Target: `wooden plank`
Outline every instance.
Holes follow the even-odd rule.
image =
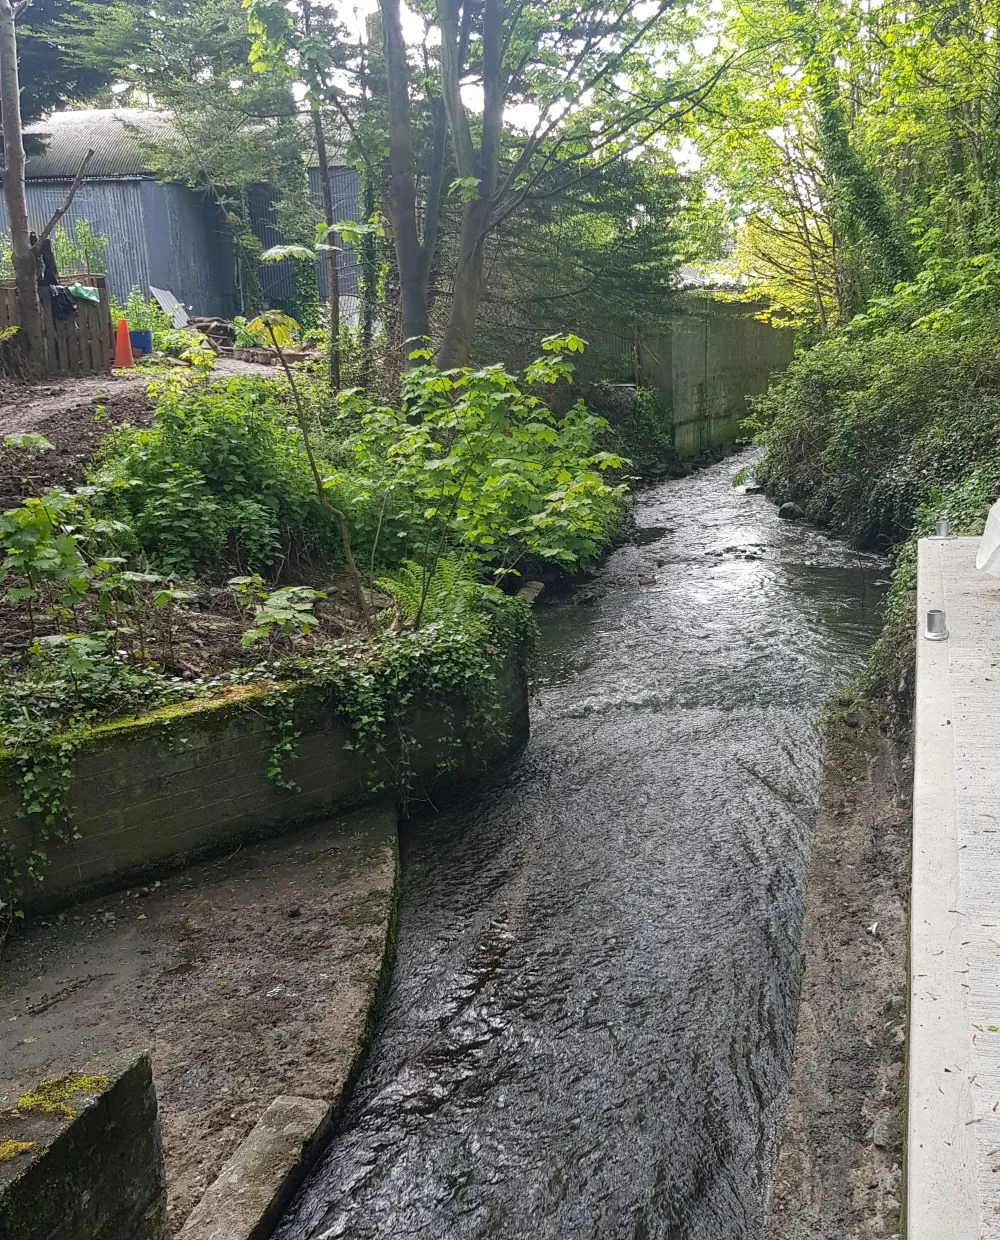
[[[100,372],[99,355],[99,343],[97,336],[99,329],[99,307],[91,303],[81,303],[80,308],[83,312],[79,322],[83,372],[92,375]]]
[[[56,375],[68,375],[72,373],[69,361],[68,340],[64,322],[56,322],[52,316],[51,295],[48,289],[41,290],[43,303],[43,323],[49,344],[49,372]]]
[[[79,311],[70,318],[62,322],[68,344],[68,352],[70,371],[73,375],[84,375],[81,334],[81,326],[79,320]]]

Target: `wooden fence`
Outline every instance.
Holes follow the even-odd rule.
[[[110,373],[114,355],[114,342],[110,311],[110,302],[105,275],[77,274],[66,277],[68,283],[78,283],[97,288],[100,293],[100,302],[76,300],[77,312],[68,319],[55,320],[52,313],[49,289],[44,286],[39,289],[46,350],[46,373],[50,376],[76,376]],[[14,280],[4,278],[0,283],[0,331],[17,325],[18,321]]]

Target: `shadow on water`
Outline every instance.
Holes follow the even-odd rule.
[[[591,607],[564,602],[542,610],[543,668],[531,742],[511,773],[469,805],[405,830],[397,963],[387,1009],[339,1136],[279,1228],[280,1240],[627,1238],[657,1240],[757,1240],[791,1049],[805,868],[818,779],[817,724],[825,698],[856,671],[875,633],[885,566],[809,529],[780,523],[767,500],[731,489],[734,463],[729,461],[687,479],[662,484],[641,496],[637,518],[648,532],[614,554],[595,580]]]

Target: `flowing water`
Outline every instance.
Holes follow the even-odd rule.
[[[474,802],[404,831],[398,953],[388,1005],[340,1134],[279,1228],[280,1240],[549,1240],[758,1240],[791,1051],[806,859],[817,793],[819,716],[825,700],[857,670],[874,635],[883,566],[806,527],[780,523],[770,502],[731,489],[733,461],[644,492],[638,506],[639,537],[613,555],[582,597],[542,608],[542,673],[530,744],[512,771]]]

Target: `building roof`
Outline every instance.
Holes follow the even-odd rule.
[[[114,109],[86,109],[58,112],[31,126],[26,131],[46,143],[44,153],[28,158],[26,172],[27,180],[44,179],[73,180],[88,150],[93,148],[95,152],[86,172],[87,178],[153,175],[149,159],[143,149],[142,139],[151,142],[171,137],[174,131],[169,113],[141,109],[118,108]]]

